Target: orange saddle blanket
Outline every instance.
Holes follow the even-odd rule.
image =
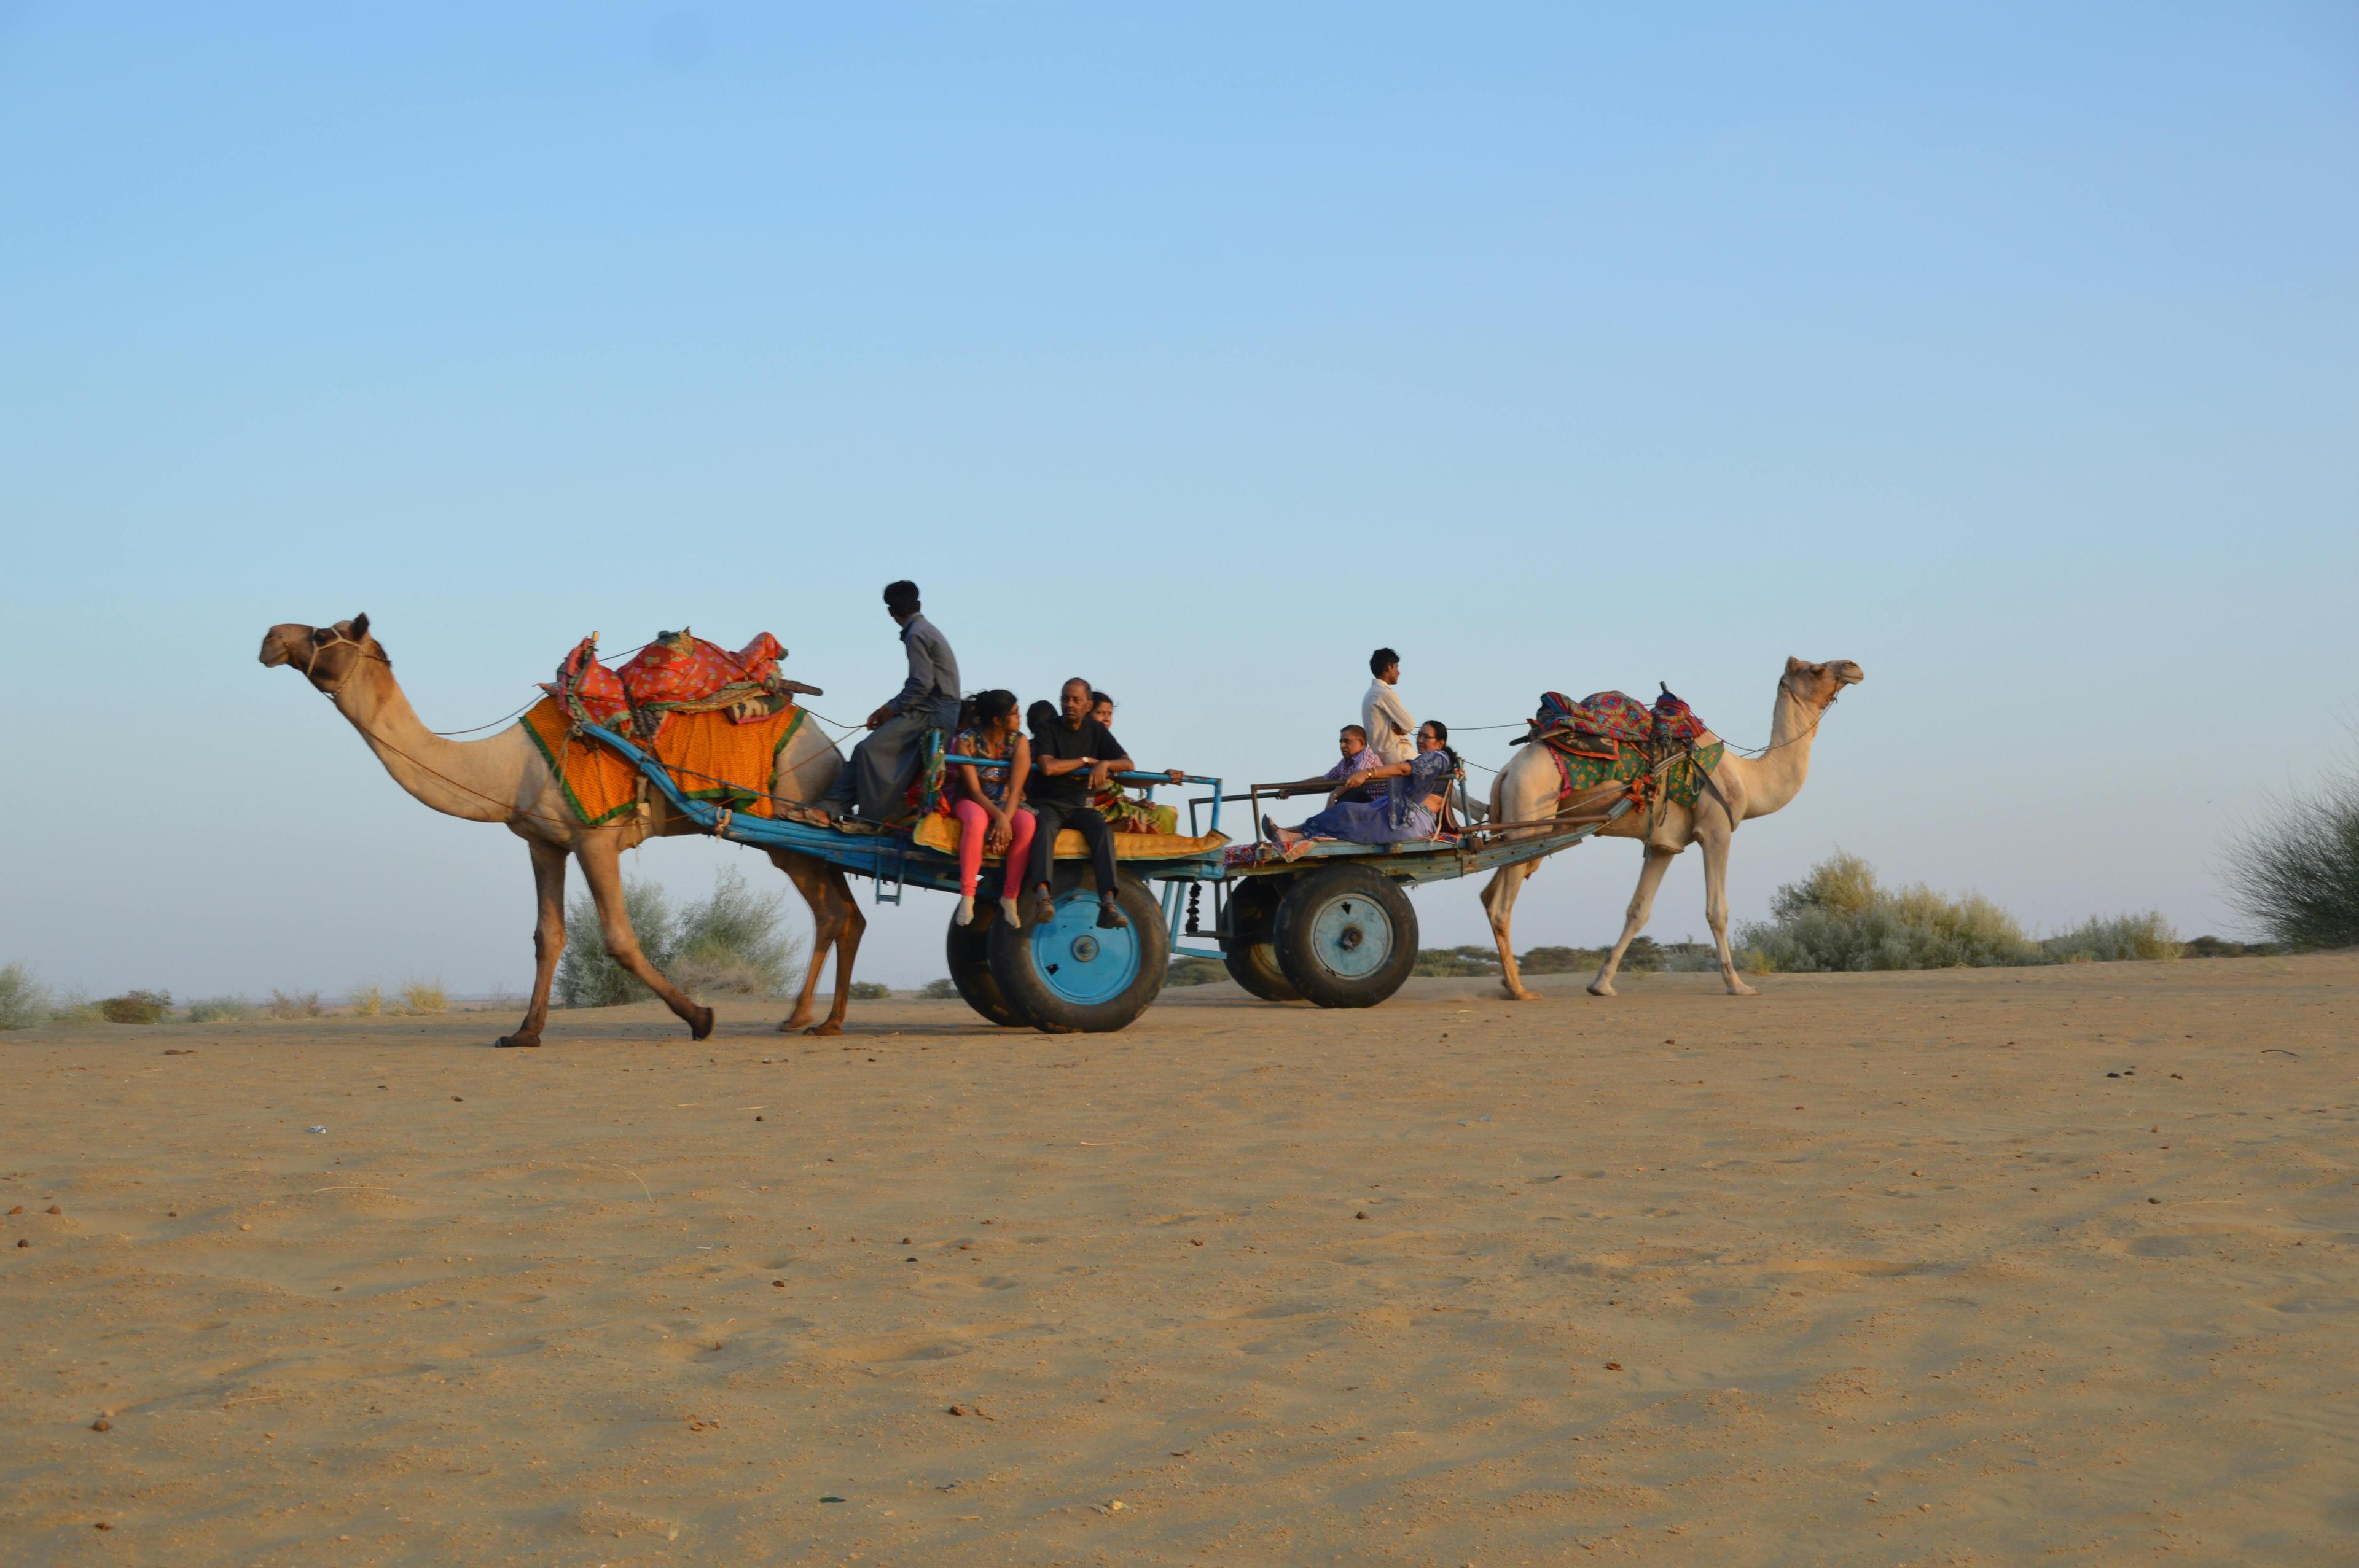
[[[651,751],[666,765],[681,794],[694,799],[718,802],[750,816],[773,816],[770,795],[779,754],[805,719],[806,709],[790,705],[765,719],[733,723],[725,710],[670,714]],[[571,735],[571,721],[553,696],[535,705],[525,716],[524,725],[559,780],[571,809],[584,826],[602,826],[629,814],[638,804],[640,774],[629,762],[600,742]]]

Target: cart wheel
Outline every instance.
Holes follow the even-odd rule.
[[[1408,897],[1392,880],[1356,866],[1330,866],[1301,878],[1282,896],[1275,922],[1273,946],[1285,977],[1304,998],[1324,1008],[1353,1008],[1375,1006],[1395,993],[1412,970],[1418,952],[1418,921]]]
[[[1222,939],[1223,964],[1234,979],[1249,993],[1260,999],[1278,1002],[1301,1000],[1300,995],[1281,971],[1271,940],[1280,886],[1270,877],[1240,879],[1226,901],[1225,914],[1229,925]]]
[[[946,953],[951,982],[961,997],[979,1014],[995,1024],[1011,1027],[1025,1027],[1029,1022],[1008,1004],[989,968],[989,928],[998,919],[995,903],[978,901],[974,923],[963,927],[952,922],[947,928]]]
[[[1016,928],[996,920],[988,932],[989,968],[1006,1004],[1024,1021],[1047,1033],[1112,1032],[1126,1026],[1157,998],[1168,968],[1169,941],[1158,903],[1143,885],[1126,877],[1121,881],[1117,903],[1130,924],[1120,929],[1098,928],[1099,899],[1084,868],[1060,869],[1055,885],[1055,919],[1041,925],[1027,922]]]

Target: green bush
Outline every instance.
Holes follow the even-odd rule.
[[[2043,956],[2011,915],[1981,894],[1946,897],[1921,884],[1896,892],[1884,889],[1864,859],[1841,851],[1816,866],[1802,881],[1780,887],[1772,899],[1772,919],[1742,926],[1736,944],[1746,949],[1747,968],[1791,972],[1861,971],[2011,965],[2039,962]]]
[[[647,961],[690,992],[776,996],[787,990],[805,949],[801,939],[777,930],[785,905],[783,893],[754,894],[735,867],[722,869],[711,896],[675,913],[659,883],[626,877],[624,891],[625,911]],[[646,1000],[652,993],[608,956],[592,898],[584,891],[568,907],[567,943],[554,983],[559,1000],[568,1007],[609,1006]]]
[[[187,1005],[186,1015],[188,1022],[194,1023],[241,1022],[253,1018],[257,1011],[254,1005],[241,997],[224,996],[193,1000]]]
[[[1462,946],[1450,948],[1420,949],[1411,971],[1413,975],[1433,977],[1498,976],[1500,969],[1496,949],[1489,946]]]
[[[97,1004],[100,1014],[106,1022],[122,1024],[152,1025],[163,1022],[172,1004],[168,991],[133,990],[114,997],[104,999]]]
[[[2232,899],[2240,910],[2276,942],[2294,950],[2359,946],[2359,774],[2353,774],[2274,804],[2265,819],[2235,838],[2231,847],[2227,881]]]
[[[2238,957],[2248,956],[2276,956],[2287,951],[2281,945],[2271,943],[2248,943],[2223,938],[2210,934],[2191,938],[2182,946],[2183,956],[2193,957]]]
[[[1180,955],[1171,958],[1167,969],[1166,985],[1186,987],[1220,982],[1230,978],[1225,965],[1220,960],[1199,956]]]
[[[848,987],[848,996],[850,1000],[889,1000],[891,993],[889,987],[880,983],[854,981]]]
[[[2070,931],[2042,940],[2039,945],[2045,957],[2053,962],[2104,962],[2132,960],[2171,960],[2179,958],[2185,949],[2174,928],[2158,911],[2141,914],[2104,917],[2094,916]]]
[[[956,1000],[960,995],[953,982],[949,978],[940,978],[929,981],[919,990],[919,995],[922,998],[929,1000]]]
[[[19,961],[0,967],[0,1030],[17,1030],[33,1027],[49,1020],[52,1004],[49,995],[34,978],[27,966]]]

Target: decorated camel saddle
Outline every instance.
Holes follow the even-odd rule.
[[[1603,797],[1626,793],[1642,806],[1654,807],[1663,799],[1690,808],[1700,798],[1725,751],[1689,705],[1665,688],[1651,706],[1620,691],[1599,692],[1576,701],[1557,691],[1543,692],[1528,734],[1514,742],[1538,741],[1547,749],[1560,773],[1560,801],[1595,790]]]
[[[772,816],[780,806],[771,795],[777,757],[806,717],[796,694],[820,695],[819,688],[784,677],[777,667],[788,651],[766,631],[734,654],[687,631],[660,633],[616,670],[598,661],[594,633],[571,649],[523,722],[558,778],[571,810],[584,826],[602,826],[637,810],[646,797],[641,775],[625,756],[580,735],[582,725],[596,725],[637,741],[666,764],[683,795],[758,816]]]

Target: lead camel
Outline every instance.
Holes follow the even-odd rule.
[[[565,942],[564,903],[567,859],[579,860],[596,906],[606,950],[624,968],[655,992],[702,1040],[712,1031],[713,1014],[669,980],[646,958],[625,913],[619,861],[620,853],[649,838],[703,831],[656,801],[650,816],[598,827],[584,827],[571,814],[558,780],[520,722],[483,741],[458,742],[431,733],[410,707],[364,614],[327,627],[288,622],[272,627],[263,639],[259,661],[266,666],[292,665],[353,725],[399,786],[424,805],[450,816],[504,826],[527,842],[537,888],[536,978],[527,1013],[515,1032],[496,1041],[500,1046],[538,1046],[549,1008],[552,980]],[[793,882],[811,910],[814,930],[807,978],[782,1033],[810,1025],[820,969],[832,950],[836,959],[834,996],[829,1016],[807,1033],[839,1034],[848,1004],[853,963],[865,924],[841,871],[808,857],[775,849],[768,857]],[[807,803],[822,794],[842,765],[842,756],[813,725],[802,725],[779,753],[772,790],[784,799]]]

